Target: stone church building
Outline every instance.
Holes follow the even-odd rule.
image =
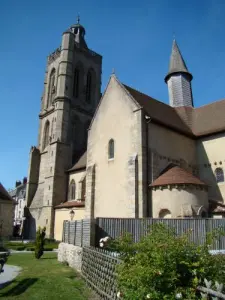
[[[169,93],[169,105],[142,93],[120,82],[113,73],[102,96],[101,91],[102,57],[90,49],[85,40],[85,29],[78,20],[77,24],[73,25],[63,33],[61,46],[48,57],[45,74],[44,86],[39,117],[38,145],[31,148],[26,196],[26,221],[30,237],[34,237],[37,226],[46,226],[48,236],[61,240],[63,220],[102,217],[134,218],[151,217],[176,218],[213,216],[222,218],[224,209],[223,200],[225,195],[224,174],[225,157],[223,151],[225,144],[225,100],[215,102],[198,108],[194,108],[191,83],[193,77],[186,65],[175,40],[173,42],[168,72],[165,78]]]

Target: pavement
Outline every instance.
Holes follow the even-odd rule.
[[[21,267],[14,266],[5,264],[3,268],[4,272],[3,271],[0,275],[0,289],[4,287],[4,286],[8,284],[16,278],[19,274],[22,269]]]
[[[9,249],[10,250],[10,254],[17,253],[34,253],[34,251],[30,251],[24,250],[21,251]],[[59,249],[54,249],[51,251],[44,251],[44,253],[51,253],[56,252],[57,254],[58,250]]]

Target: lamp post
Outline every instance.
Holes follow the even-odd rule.
[[[73,209],[72,209],[69,214],[70,214],[70,218],[72,222],[75,215],[75,213]]]

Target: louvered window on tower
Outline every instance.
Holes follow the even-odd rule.
[[[49,129],[50,125],[49,121],[46,121],[44,130],[43,139],[43,150],[48,146],[49,142]]]
[[[48,106],[52,105],[53,100],[55,92],[55,74],[56,72],[54,68],[53,68],[51,72],[49,80],[48,95],[47,107],[50,107]]]
[[[80,97],[79,96],[79,89],[80,81],[79,83],[80,78],[78,77],[80,77],[80,73],[79,69],[76,68],[74,72],[74,81],[73,92],[73,96],[76,98]]]
[[[222,168],[216,168],[215,173],[216,181],[217,183],[224,182],[224,173]]]
[[[108,144],[108,159],[113,159],[114,157],[114,150],[115,152],[114,145],[114,140],[112,139],[111,138]]]
[[[86,100],[89,104],[91,101],[91,92],[92,80],[92,76],[90,70],[87,75],[87,79],[86,94]]]

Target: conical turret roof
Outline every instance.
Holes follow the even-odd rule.
[[[206,186],[206,184],[197,177],[185,170],[180,167],[175,165],[176,166],[172,166],[154,181],[150,184],[151,187],[160,186],[178,184],[176,185],[190,184],[195,185],[199,185]]]
[[[184,60],[177,44],[175,38],[173,41],[172,50],[171,57],[170,55],[169,71],[165,78],[165,82],[167,82],[167,81],[171,75],[178,73],[184,73],[189,76],[189,78],[191,81],[193,77],[191,73],[189,72]]]

